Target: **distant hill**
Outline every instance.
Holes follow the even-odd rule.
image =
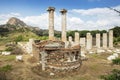
[[[0,45],[3,45],[10,42],[19,41],[28,41],[30,37],[31,38],[43,40],[48,39],[48,30],[47,29],[43,29],[45,30],[38,28],[40,27],[35,27],[28,25],[21,20],[17,18],[13,17],[9,19],[6,24],[0,25]],[[59,31],[55,31],[55,35],[56,37],[60,37],[61,32]]]
[[[21,27],[27,27],[27,26],[24,22],[17,18],[13,17],[9,19],[7,23],[8,24]]]
[[[36,27],[33,27],[28,25],[21,20],[17,18],[13,17],[11,17],[7,22],[6,24],[2,25],[0,25],[0,28],[6,28],[10,31],[13,31],[21,29],[27,30],[25,29],[30,30],[32,30],[30,31],[35,30],[40,30],[37,26],[37,29],[36,28]]]
[[[17,18],[13,17],[11,17],[6,24],[2,25],[0,25],[0,35],[4,35],[3,36],[7,34],[9,31],[9,33],[13,32],[11,33],[16,32],[23,32],[30,31],[34,33],[39,36],[48,36],[48,30],[47,29],[43,29],[45,30],[38,28],[40,27],[35,27],[28,25],[21,20]],[[57,37],[59,37],[61,33],[60,31],[56,31],[55,29],[55,35],[58,34]]]

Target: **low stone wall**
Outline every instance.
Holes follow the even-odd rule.
[[[67,62],[55,63],[50,63],[52,64],[48,63],[47,62],[47,67],[52,68],[50,69],[63,70],[75,69],[81,66],[80,61],[75,61],[73,62]]]

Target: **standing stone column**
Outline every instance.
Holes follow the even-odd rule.
[[[92,49],[92,37],[91,33],[87,33],[86,40],[87,38],[86,49],[88,50]]]
[[[79,40],[80,42],[79,37],[79,33],[77,32],[75,32],[75,43],[78,44],[80,43]]]
[[[100,34],[98,34],[100,33],[96,34],[96,47],[99,48],[100,48]]]
[[[62,28],[62,37],[61,37],[63,42],[66,42],[66,16],[67,10],[66,9],[62,9],[61,11],[60,9],[60,12],[62,15],[61,14],[62,18],[62,24],[61,22]]]
[[[49,12],[49,40],[54,40],[54,14],[55,8],[54,7],[50,7],[46,10]]]
[[[44,72],[46,65],[46,61],[47,63],[46,59],[47,53],[45,51],[41,51],[43,52],[40,52],[41,56],[41,59],[42,69]]]
[[[33,47],[34,39],[29,39],[28,45],[28,49],[29,53],[32,53]]]
[[[86,43],[86,41],[85,36],[84,38],[80,38],[80,45],[81,47],[85,47]]]
[[[107,33],[103,33],[103,48],[107,48]]]
[[[69,36],[68,39],[68,43],[69,41],[68,46],[69,48],[73,46],[73,41],[72,36]]]
[[[69,42],[73,42],[72,37],[72,36],[67,37],[69,38],[69,40],[68,38]]]
[[[110,30],[109,33],[109,48],[113,48],[113,30]]]

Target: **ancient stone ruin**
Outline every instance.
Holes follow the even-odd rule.
[[[80,34],[77,32],[75,32],[75,37],[73,41],[73,39],[70,35],[67,40],[66,33],[66,15],[67,11],[66,9],[62,9],[60,10],[62,22],[61,21],[62,33],[61,40],[56,40],[56,38],[54,36],[54,14],[55,8],[53,7],[49,7],[47,10],[49,14],[49,40],[36,42],[32,39],[29,40],[29,42],[27,42],[26,46],[25,46],[21,43],[17,43],[21,46],[24,46],[23,48],[26,52],[30,53],[34,54],[33,55],[42,66],[42,70],[46,70],[47,68],[51,69],[60,70],[69,70],[79,68],[81,64],[81,56],[84,56],[85,58],[85,52],[86,54],[93,53],[99,53],[104,52],[108,50],[110,50],[109,51],[113,49],[113,31],[111,30],[107,33],[103,33],[101,38],[101,36],[99,32],[98,34],[97,32],[95,41],[93,41],[93,37],[92,37],[91,33],[87,33],[86,36],[87,37],[80,37]],[[93,42],[95,42],[94,46],[93,43]]]
[[[54,7],[50,7],[46,10],[49,12],[49,40],[45,41],[43,41],[36,43],[33,42],[33,57],[34,55],[36,59],[37,57],[38,62],[39,60],[42,66],[42,70],[45,70],[47,68],[59,70],[65,70],[74,69],[80,67],[81,63],[80,54],[80,46],[81,45],[77,44],[73,46],[70,45],[71,43],[66,47],[66,45],[65,47],[67,39],[66,34],[66,14],[67,10],[64,9],[60,10],[60,12],[62,15],[62,35],[61,39],[62,38],[60,41],[56,40],[55,41],[54,32],[54,13],[55,9]]]
[[[43,41],[39,43],[32,45],[37,49],[33,49],[35,53],[33,53],[34,55],[37,59],[42,65],[42,70],[45,70],[45,68],[48,68],[60,70],[65,70],[78,68],[81,64],[80,55],[80,46],[78,45],[75,46],[70,48],[65,48],[65,43],[61,41],[57,41],[47,40],[48,41]],[[37,50],[38,52],[35,51]]]

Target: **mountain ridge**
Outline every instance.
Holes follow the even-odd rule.
[[[8,31],[11,32],[15,32],[13,31],[17,32],[15,31],[21,32],[30,31],[34,33],[39,36],[48,36],[48,29],[41,29],[38,27],[31,26],[26,24],[26,23],[19,19],[15,17],[11,17],[6,23],[7,24],[0,25],[0,31],[4,33],[5,30],[7,33]],[[61,32],[60,31],[56,31],[55,29],[55,34],[61,34]],[[4,30],[4,31],[3,31],[3,30]]]

